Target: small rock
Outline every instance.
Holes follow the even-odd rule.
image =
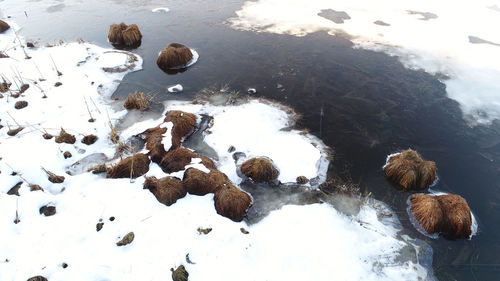
[[[42,276],[34,276],[36,277],[32,277],[27,280],[28,281],[48,281],[48,279]]]
[[[35,46],[33,42],[27,42],[27,45],[25,45],[29,48],[34,48]]]
[[[209,233],[212,231],[212,228],[203,228],[199,227],[197,230],[200,235],[203,234],[207,235]]]
[[[62,83],[61,82],[57,82],[53,85],[56,87],[58,87],[62,85]]]
[[[133,232],[131,232],[126,235],[120,241],[115,244],[118,246],[124,246],[129,244],[133,242],[135,236]]]
[[[247,90],[248,94],[255,94],[257,92],[255,88],[250,88]]]
[[[27,107],[28,103],[27,101],[17,101],[15,104],[15,108],[17,109],[21,109]]]
[[[176,269],[174,271],[173,267],[171,270],[172,272],[172,277],[173,281],[188,281],[189,273],[188,273],[183,265],[181,265]]]
[[[39,210],[39,213],[44,215],[47,216],[51,216],[56,214],[56,208],[55,206],[51,206],[45,205],[46,206],[42,206]]]
[[[98,137],[92,134],[90,135],[88,135],[83,138],[81,142],[87,145],[89,145],[93,144],[97,141]]]
[[[67,263],[63,263],[60,265],[64,268],[67,268],[68,266],[68,264]]]
[[[6,193],[9,195],[15,195],[20,196],[19,191],[20,188],[22,184],[22,182],[19,182]]]
[[[23,84],[20,89],[20,94],[24,93],[28,88],[29,90],[30,85],[29,87],[29,84]]]
[[[48,133],[44,133],[43,136],[44,139],[49,140],[53,138],[53,135],[52,135]]]
[[[248,232],[245,228],[240,228],[240,231],[244,234],[249,234],[249,230]]]
[[[234,146],[231,145],[228,149],[228,152],[231,153],[235,151],[236,150]]]
[[[24,129],[24,127],[19,127],[15,129],[11,129],[6,133],[10,136],[14,136],[18,134],[18,133]]]
[[[31,192],[36,191],[44,191],[44,189],[40,186],[35,184],[31,184],[29,185],[30,189]]]
[[[73,157],[72,156],[72,154],[68,151],[67,151],[63,153],[63,155],[65,159]]]
[[[109,218],[110,221],[114,221],[115,219],[115,217],[113,216]]]
[[[96,224],[96,231],[99,232],[103,227],[104,223],[102,222],[100,222]]]
[[[296,182],[299,184],[307,184],[309,181],[310,180],[306,177],[304,176],[300,176],[296,178]]]

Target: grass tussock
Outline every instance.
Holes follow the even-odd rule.
[[[163,122],[173,122],[172,137],[172,145],[179,148],[182,139],[195,129],[197,124],[196,117],[194,114],[176,110],[172,110],[167,112]]]
[[[214,193],[221,188],[226,186],[233,185],[231,183],[225,174],[217,170],[213,169],[208,173],[195,168],[189,168],[184,172],[183,183],[184,187],[187,192],[191,194],[196,195],[203,196],[210,193]]]
[[[135,155],[128,157],[122,160],[118,163],[107,170],[106,178],[136,178],[145,174],[149,171],[149,167],[150,163],[149,157],[145,154],[140,153]]]
[[[80,141],[83,143],[87,145],[91,145],[95,143],[97,141],[98,137],[95,135],[92,134],[84,136],[82,140]]]
[[[47,174],[48,178],[49,181],[53,183],[63,183],[65,181],[65,177],[63,176],[56,175],[56,174],[47,170],[43,168],[41,169]]]
[[[76,140],[75,136],[68,133],[62,128],[61,129],[60,134],[55,138],[55,142],[58,143],[62,143],[73,144],[77,141]]]
[[[411,189],[422,190],[429,187],[436,179],[436,164],[432,161],[426,161],[414,150],[410,149],[403,151],[399,154],[392,156],[384,168],[384,172],[387,179],[403,188],[403,190],[407,190]]]
[[[458,195],[450,194],[435,196],[424,194],[415,194],[410,197],[411,204],[410,209],[420,226],[429,234],[440,233],[446,237],[452,239],[466,239],[470,237],[471,231],[472,219],[469,206],[464,198]]]
[[[184,45],[179,43],[171,43],[165,47],[161,52],[158,57],[157,62],[158,67],[164,70],[168,70],[174,68],[180,68],[185,67],[188,63],[193,57],[193,55],[190,49]]]
[[[108,38],[109,42],[115,45],[120,45],[132,47],[140,45],[142,39],[142,35],[137,25],[135,24],[127,25],[123,22],[119,24],[112,24],[109,29]]]
[[[265,158],[259,157],[261,158],[252,158],[246,161],[241,165],[240,169],[243,174],[251,179],[256,182],[271,182],[277,179],[279,172],[274,166],[271,160]]]
[[[212,160],[207,157],[199,155],[192,151],[182,147],[178,148],[170,151],[165,154],[165,156],[161,160],[159,165],[161,166],[162,170],[166,173],[171,173],[179,171],[184,170],[185,166],[191,163],[192,158],[200,158],[203,165],[209,169],[215,169],[216,167]]]
[[[162,158],[165,156],[166,152],[163,143],[162,145],[163,135],[167,132],[167,128],[162,128],[159,126],[148,129],[139,135],[144,138],[146,145],[146,149],[149,150],[148,154],[151,158],[152,161],[156,163],[160,163]]]
[[[222,187],[215,192],[214,201],[215,206],[217,213],[234,221],[238,222],[243,220],[252,204],[252,200],[250,196],[245,192],[237,188],[234,185],[230,184]]]
[[[172,205],[179,199],[185,197],[187,193],[185,189],[181,180],[177,178],[173,177],[166,177],[159,179],[155,177],[146,177],[143,187],[151,191],[155,196],[159,202],[168,206]]]

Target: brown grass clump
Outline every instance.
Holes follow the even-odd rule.
[[[62,128],[61,127],[60,135],[55,138],[55,142],[58,143],[64,143],[73,144],[77,141],[76,140],[75,136],[68,133]]]
[[[164,157],[167,152],[165,151],[164,144],[162,144],[163,134],[167,133],[167,128],[162,128],[159,126],[152,128],[148,129],[139,135],[144,136],[146,147],[149,151],[148,155],[150,156],[152,161],[156,163],[160,163],[162,158]]]
[[[416,194],[411,196],[410,201],[412,204],[410,208],[415,218],[422,228],[428,233],[441,233],[446,237],[452,239],[457,239],[462,238],[466,239],[470,237],[471,231],[472,219],[469,206],[464,198],[458,195],[450,194],[435,196],[424,194]]]
[[[0,20],[0,33],[2,33],[9,29],[10,27],[10,25],[5,22],[6,21]]]
[[[174,270],[173,268],[171,269],[172,273],[172,280],[175,281],[188,281],[189,273],[188,273],[183,265],[180,265],[179,267]]]
[[[123,22],[119,24],[111,24],[108,35],[108,40],[114,45],[137,46],[141,44],[142,35],[137,25],[133,24],[128,26]]]
[[[173,122],[172,137],[172,145],[179,148],[182,138],[189,134],[190,132],[196,128],[196,117],[194,114],[176,110],[172,110],[167,112],[165,117],[164,122]]]
[[[429,161],[424,161],[416,151],[410,149],[403,151],[399,154],[391,157],[384,169],[386,178],[392,182],[401,186],[405,190],[414,189],[421,190],[430,186],[436,180],[436,166],[435,162]]]
[[[208,174],[198,169],[194,168],[189,168],[184,172],[183,183],[184,187],[187,192],[191,194],[196,195],[203,196],[210,193],[214,193],[218,190],[227,186],[233,185],[231,183],[225,174],[212,168]]]
[[[181,68],[186,66],[189,61],[194,57],[190,49],[184,45],[179,43],[171,43],[165,47],[161,52],[158,57],[157,62],[158,67],[164,70],[175,68]]]
[[[185,166],[191,163],[192,158],[200,158],[202,159],[201,163],[209,169],[216,169],[215,165],[212,160],[207,157],[199,155],[192,151],[183,147],[179,147],[166,153],[159,163],[162,169],[166,173],[171,173],[179,171],[184,170]]]
[[[243,174],[256,182],[270,182],[278,178],[279,172],[274,166],[270,159],[264,158],[253,158],[246,161],[241,165],[240,169]]]
[[[221,188],[215,193],[214,200],[215,207],[218,214],[228,218],[236,222],[242,221],[252,204],[252,200],[250,196],[245,192],[241,190],[231,184],[225,186]]]
[[[97,141],[98,137],[95,135],[92,134],[84,136],[84,138],[80,141],[83,143],[87,145],[91,145],[93,144]]]
[[[155,196],[159,202],[168,206],[172,205],[179,199],[184,197],[187,193],[185,189],[181,180],[177,178],[173,177],[166,177],[159,179],[155,177],[146,177],[143,187],[151,191]]]
[[[133,156],[131,156],[122,160],[117,164],[107,169],[106,178],[136,178],[145,174],[149,171],[149,167],[150,163],[149,157],[145,154],[140,153]]]
[[[319,189],[325,193],[328,194],[340,193],[341,194],[356,195],[360,194],[360,190],[359,185],[352,182],[351,180],[345,181],[341,179],[337,178],[333,178],[319,185]]]
[[[107,170],[107,168],[105,164],[101,164],[94,166],[90,168],[86,171],[91,172],[94,174],[96,174],[105,173]]]
[[[135,109],[143,111],[148,110],[150,106],[150,101],[149,101],[147,96],[145,93],[136,91],[134,94],[130,93],[125,101],[124,106],[126,109],[131,110]]]

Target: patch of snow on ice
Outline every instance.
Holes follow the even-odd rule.
[[[173,123],[171,122],[167,122],[160,125],[160,128],[167,128],[167,130],[165,134],[163,134],[163,137],[161,142],[164,146],[165,151],[169,151],[172,146],[172,133]]]
[[[183,86],[181,84],[177,84],[173,86],[167,88],[168,92],[173,93],[175,93],[183,91]]]
[[[161,8],[156,8],[152,9],[152,12],[157,13],[157,12],[162,13],[166,13],[170,11],[171,10],[167,7],[159,7]]]

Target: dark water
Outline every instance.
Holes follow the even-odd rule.
[[[434,272],[440,280],[499,280],[500,272],[500,164],[500,123],[487,127],[469,127],[464,121],[458,104],[446,97],[445,86],[434,77],[424,72],[405,69],[397,59],[381,53],[351,48],[351,43],[347,39],[318,33],[299,38],[290,36],[263,34],[233,30],[223,23],[239,9],[243,1],[125,1],[0,1],[0,9],[23,27],[21,34],[41,45],[61,39],[72,41],[79,37],[102,46],[109,46],[106,40],[109,24],[124,21],[138,24],[144,37],[142,44],[135,52],[144,58],[144,70],[128,75],[114,95],[122,98],[132,91],[137,90],[154,93],[158,102],[168,99],[192,99],[202,88],[227,86],[245,93],[248,87],[257,88],[257,94],[290,105],[303,116],[298,125],[308,129],[335,150],[335,158],[329,170],[330,175],[347,174],[366,192],[372,192],[374,197],[387,203],[396,211],[407,233],[428,242],[434,249]],[[479,222],[479,233],[471,240],[430,239],[415,231],[406,214],[406,201],[410,193],[397,191],[385,181],[381,168],[388,153],[409,147],[417,150],[426,158],[436,161],[440,180],[435,189],[459,194],[466,198]],[[196,49],[200,55],[199,62],[182,74],[166,75],[155,64],[157,53],[169,42],[180,42]],[[165,87],[178,83],[185,87],[182,94],[168,94]],[[166,6],[172,10],[167,13],[152,13],[151,8]]]

